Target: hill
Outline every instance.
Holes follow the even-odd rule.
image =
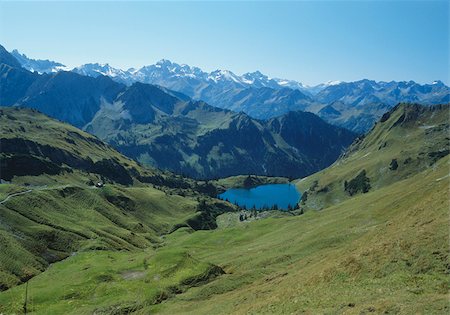
[[[362,136],[350,146],[343,156],[330,167],[307,178],[298,181],[297,185],[301,191],[306,191],[306,199],[303,203],[306,208],[321,209],[340,202],[355,194],[380,188],[409,177],[418,172],[432,167],[441,158],[449,154],[449,141],[448,134],[449,130],[448,115],[449,105],[437,105],[429,107],[407,104],[400,104],[383,115],[380,120],[366,136]],[[362,183],[361,180],[366,180],[367,184]],[[356,176],[364,172],[364,176]]]
[[[0,109],[0,177],[3,181],[0,185],[0,241],[2,248],[0,255],[0,288],[3,290],[26,280],[45,270],[52,263],[68,257],[76,251],[107,250],[119,250],[132,251],[161,246],[161,236],[182,226],[194,229],[215,228],[215,216],[226,211],[233,211],[232,207],[207,196],[209,186],[182,177],[152,169],[147,169],[119,153],[97,138],[69,125],[52,119],[32,109],[4,108]],[[100,181],[100,187],[95,186]]]

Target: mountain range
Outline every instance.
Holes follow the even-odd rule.
[[[266,120],[255,119],[245,114],[211,106],[204,102],[193,100],[184,94],[151,84],[134,83],[130,86],[114,81],[110,77],[102,75],[91,77],[68,71],[41,74],[24,69],[5,49],[0,49],[0,105],[5,106],[16,106],[34,108],[48,115],[83,129],[110,143],[121,152],[145,164],[186,174],[193,177],[210,178],[242,174],[305,176],[330,165],[354,139],[356,135],[346,129],[330,125],[312,113],[300,112],[289,112],[281,116]]]
[[[155,64],[136,69],[121,70],[106,64],[95,63],[82,65],[71,70],[86,76],[96,77],[103,75],[128,86],[136,82],[155,84],[184,94],[195,100],[202,100],[213,106],[232,110],[236,112],[242,111],[256,119],[269,119],[293,111],[308,111],[316,114],[330,123],[344,127],[357,133],[366,133],[384,112],[401,102],[415,102],[428,105],[450,102],[450,89],[440,81],[422,85],[413,81],[389,82],[379,82],[365,79],[353,82],[332,81],[315,86],[308,86],[296,81],[269,77],[258,71],[246,73],[240,76],[228,70],[217,70],[208,73],[197,67],[175,63],[168,60],[161,60]],[[14,50],[13,55],[17,57],[22,66],[30,71],[53,72],[63,69],[62,64],[45,60],[32,60]]]

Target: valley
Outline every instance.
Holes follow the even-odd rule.
[[[299,211],[270,211],[242,221],[239,209],[201,193],[201,183],[179,177],[178,187],[169,181],[148,185],[133,174],[133,184],[128,186],[107,178],[104,188],[94,188],[82,183],[101,175],[74,168],[54,175],[15,176],[10,184],[2,184],[2,195],[20,193],[22,184],[49,186],[16,196],[1,204],[2,242],[9,250],[1,252],[2,287],[12,287],[0,293],[0,313],[19,313],[23,307],[25,284],[17,285],[18,281],[28,281],[28,311],[37,314],[56,313],[75,314],[148,313],[175,314],[248,313],[333,312],[358,313],[365,312],[388,313],[444,313],[448,311],[447,260],[448,192],[448,122],[445,115],[448,105],[430,107],[402,104],[383,116],[370,133],[354,142],[342,157],[329,168],[305,178],[294,181],[303,195]],[[2,119],[25,122],[36,114],[40,127],[33,142],[38,142],[48,130],[64,139],[70,126],[54,121],[32,110],[3,108]],[[283,182],[282,178],[237,177],[210,183],[231,187],[257,182]],[[344,178],[352,188],[352,178],[364,169],[371,188],[350,193],[345,190]],[[156,170],[145,169],[115,152],[121,164],[126,163],[149,176],[175,177]],[[82,147],[90,145],[88,136],[73,128],[71,138],[77,132],[85,137],[77,146],[82,156]],[[408,138],[408,146],[393,145],[406,134]],[[15,136],[25,137],[18,125]],[[66,150],[76,148],[66,140]],[[398,159],[397,168],[391,166],[394,159]],[[52,187],[50,182],[67,184]],[[63,143],[54,138],[52,145]]]
[[[441,1],[314,1],[192,1],[82,2],[1,1],[0,10],[0,50],[0,315],[85,315],[346,314],[450,314],[450,198],[450,92],[448,72],[449,3]]]

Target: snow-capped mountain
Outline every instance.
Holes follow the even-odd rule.
[[[70,70],[66,66],[60,63],[53,61],[47,60],[33,59],[29,58],[24,54],[20,54],[16,49],[10,52],[19,62],[24,68],[28,70],[33,72],[35,71],[39,73],[48,73],[57,72],[63,70]]]
[[[431,84],[426,84],[422,85],[412,81],[402,81],[398,82],[394,81],[388,82],[369,80],[365,79],[360,81],[350,82],[340,82],[337,84],[331,84],[316,95],[316,99],[320,102],[329,104],[337,101],[354,106],[359,106],[372,103],[383,103],[393,106],[400,102],[419,102],[425,104],[433,104],[449,102],[449,88],[440,81],[435,81]]]
[[[189,85],[194,82],[198,85],[224,85],[228,88],[234,87],[245,88],[261,88],[265,87],[275,89],[280,89],[287,88],[299,90],[308,95],[314,95],[327,86],[323,84],[316,86],[307,86],[297,81],[277,78],[272,78],[258,71],[246,73],[240,76],[228,70],[216,70],[209,73],[197,67],[177,63],[163,59],[152,65],[144,66],[139,69],[132,69],[124,70],[110,66],[109,64],[95,63],[86,64],[73,68],[71,71],[84,75],[95,77],[102,75],[108,76],[122,83],[129,85],[135,82],[139,82],[156,84],[171,88],[171,85],[177,85],[172,81],[188,81]],[[26,70],[35,71],[42,73],[47,73],[56,72],[61,70],[68,71],[70,69],[58,62],[47,60],[36,60],[28,58],[25,54],[21,54],[16,49],[11,52]],[[192,98],[196,95],[190,95]]]
[[[71,71],[79,74],[93,77],[97,77],[101,75],[107,76],[112,78],[119,82],[127,84],[128,82],[132,83],[132,75],[130,71],[125,71],[117,68],[111,67],[109,64],[91,63],[90,64],[86,64],[82,66],[73,68]]]
[[[296,81],[270,77],[258,71],[238,75],[228,70],[218,70],[206,72],[199,68],[162,59],[156,63],[137,69],[124,70],[112,67],[108,64],[92,63],[76,67],[71,71],[87,76],[96,77],[103,75],[130,86],[136,82],[154,84],[186,95],[195,100],[202,100],[214,106],[239,112],[242,111],[257,119],[267,119],[298,110],[316,113],[329,122],[362,133],[370,129],[373,123],[388,109],[400,102],[413,102],[429,105],[449,102],[450,89],[440,81],[422,85],[413,81],[389,82],[379,82],[365,79],[353,82],[330,81],[314,86],[308,86]],[[26,69],[42,72],[54,72],[64,68],[62,64],[46,60],[33,60],[13,50],[13,54]]]

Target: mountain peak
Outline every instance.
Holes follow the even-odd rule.
[[[214,71],[209,74],[208,79],[213,81],[217,83],[218,82],[223,80],[226,81],[231,81],[237,83],[242,84],[242,80],[235,74],[232,72],[228,70],[221,70],[219,69]]]
[[[331,81],[327,81],[324,85],[329,86],[340,85],[341,83],[345,83],[345,82],[337,80],[329,80]]]
[[[39,73],[49,73],[56,72],[62,70],[68,70],[65,65],[61,63],[53,61],[46,59],[45,60],[39,59],[35,59],[29,58],[26,54],[20,53],[17,49],[11,50],[11,55],[19,62],[22,67],[32,72],[36,71]]]
[[[0,64],[6,64],[14,68],[20,68],[21,66],[18,60],[11,54],[1,45],[0,46]]]
[[[161,65],[162,67],[162,65],[166,66],[175,64],[176,63],[172,63],[170,60],[166,59],[162,59],[158,61],[157,60],[156,65]]]

